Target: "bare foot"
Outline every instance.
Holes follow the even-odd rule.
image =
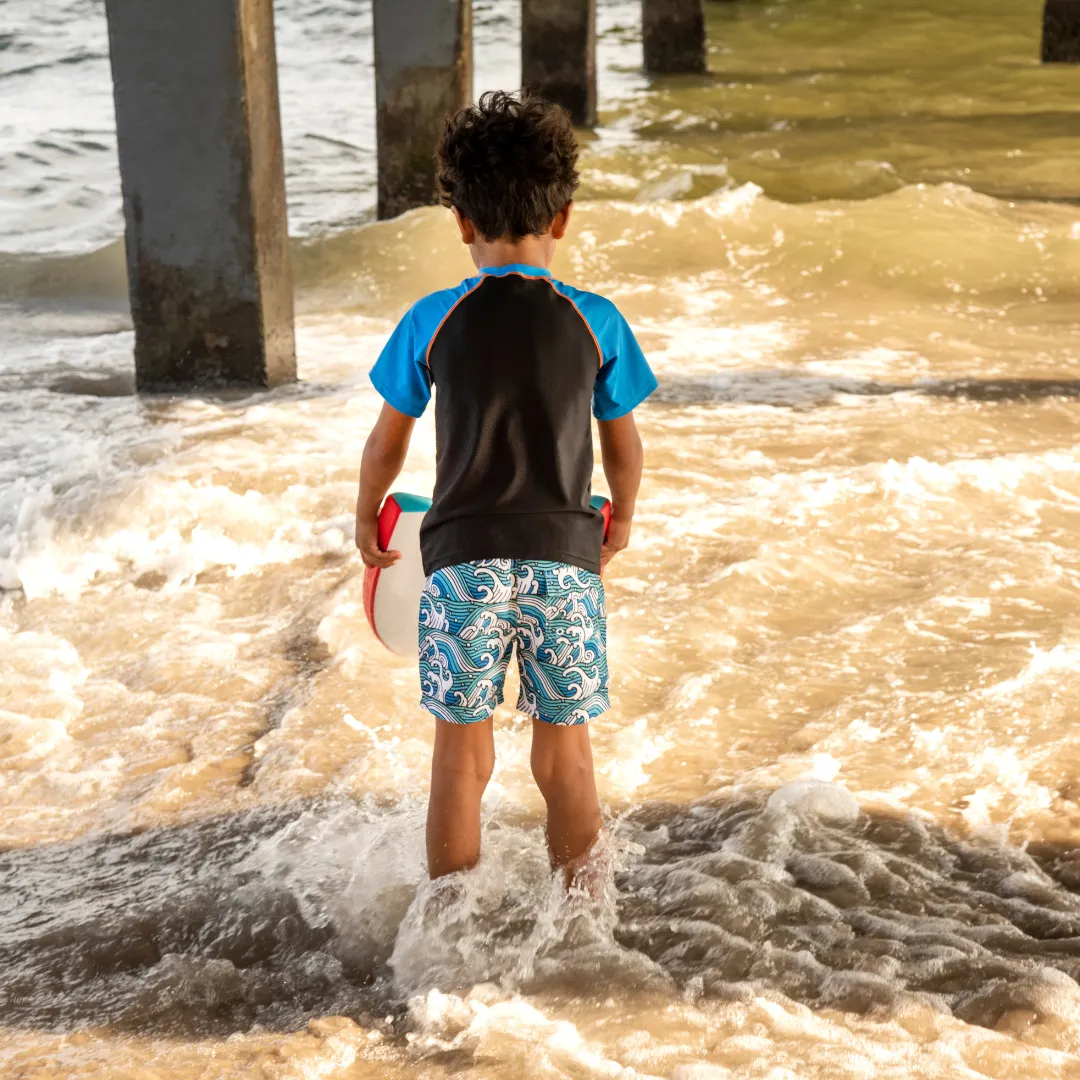
[[[604,841],[608,838],[602,829],[585,852],[563,866],[564,880],[568,892],[575,893],[596,900],[603,897],[607,883],[611,878],[611,861],[609,857],[609,845]]]

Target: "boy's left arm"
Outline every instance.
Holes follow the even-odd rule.
[[[633,412],[657,387],[657,381],[629,325],[612,303],[592,294],[579,294],[579,300],[584,300],[595,321],[589,323],[602,356],[593,395],[593,411],[598,423],[602,462],[611,495],[612,511],[606,538],[601,551],[601,568],[628,545],[642,471],[643,451]]]
[[[401,553],[396,551],[382,552],[378,544],[378,514],[385,497],[404,465],[415,420],[384,402],[378,419],[368,438],[363,452],[356,509],[355,542],[367,567],[388,568],[401,558]]]
[[[643,450],[632,411],[618,418],[598,423],[603,467],[611,495],[612,515],[601,553],[601,564],[604,568],[610,559],[628,546],[635,507],[642,474]]]

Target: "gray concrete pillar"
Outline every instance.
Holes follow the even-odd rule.
[[[1044,12],[1042,47],[1042,61],[1046,63],[1056,62],[1071,63],[1080,63],[1080,0],[1047,0]]]
[[[575,125],[592,127],[597,121],[596,61],[596,0],[522,0],[522,83],[524,87],[566,108]]]
[[[471,100],[472,84],[471,0],[373,0],[376,92],[376,115],[378,171],[377,200],[379,218],[392,217],[408,209],[437,202],[434,154],[446,117]]]
[[[125,219],[128,275],[134,325],[137,387],[148,390],[205,386],[264,386],[292,380],[296,375],[291,264],[288,243],[272,0],[106,0]]]
[[[644,65],[646,72],[659,74],[680,73],[703,73],[706,69],[706,39],[703,0],[643,0],[642,10]]]

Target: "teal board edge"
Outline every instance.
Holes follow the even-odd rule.
[[[430,498],[423,497],[407,493],[394,492],[391,496],[398,504],[402,512],[425,512],[430,509],[432,504]]]
[[[395,492],[390,495],[398,504],[403,512],[426,512],[431,506],[431,499],[424,497],[402,492]],[[590,498],[590,507],[600,511],[609,500],[605,496],[595,495]]]

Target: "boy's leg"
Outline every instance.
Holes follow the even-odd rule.
[[[493,721],[489,719],[467,724],[455,724],[437,718],[432,767],[431,787],[427,821],[427,852],[429,876],[435,878],[475,866],[480,856],[481,800],[494,766]]]
[[[512,587],[511,563],[506,560],[491,560],[439,569],[428,578],[421,600],[419,645],[422,704],[436,719],[431,788],[427,825],[427,848],[429,875],[434,878],[474,866],[480,857],[480,803],[494,766],[492,711],[502,701],[505,676],[514,634],[515,607],[508,598]]]
[[[566,564],[532,561],[518,564],[518,656],[522,687],[517,709],[533,718],[532,771],[548,807],[548,842],[553,865],[567,868],[568,878],[591,849],[602,828],[587,723],[609,709],[604,591],[598,575]]]
[[[534,777],[547,805],[547,838],[553,866],[566,867],[572,871],[594,845],[603,823],[597,796],[587,722],[566,726],[534,719],[531,761]]]

